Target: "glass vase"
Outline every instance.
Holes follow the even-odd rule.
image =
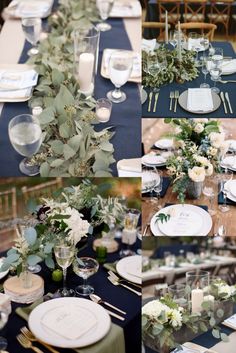
[[[190,271],[186,273],[186,291],[188,299],[189,306],[189,310],[193,313],[198,313],[202,311],[203,310],[202,305],[203,301],[209,301],[205,298],[208,298],[209,294],[209,282],[210,274],[208,271],[204,271],[200,270],[201,271]]]
[[[22,265],[22,271],[20,275],[20,279],[21,285],[24,289],[28,289],[32,287],[33,283],[32,278],[32,273],[28,270],[28,266],[26,263]]]

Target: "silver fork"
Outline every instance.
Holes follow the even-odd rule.
[[[119,282],[120,281],[116,281],[113,277],[109,276],[108,279],[113,285],[118,286],[122,286],[127,289],[139,296],[143,295],[141,294],[143,293],[139,292],[124,284]]]
[[[117,276],[114,272],[110,270],[109,272],[108,270],[108,274],[116,280],[116,281],[121,282],[129,283],[136,287],[140,289],[142,288],[142,286],[134,283],[125,279],[122,279]]]
[[[174,97],[175,99],[175,103],[174,112],[176,113],[177,108],[177,104],[179,96],[179,91],[177,90],[176,89]]]
[[[175,96],[174,91],[171,91],[170,94],[170,98],[169,96],[170,100],[170,103],[169,110],[172,111],[172,106],[173,100]]]
[[[227,80],[229,81],[223,80],[222,80],[217,81],[224,84],[229,83],[236,83],[236,80]]]
[[[149,98],[148,111],[149,113],[151,110],[152,100],[153,96],[153,92],[151,91],[149,94]]]

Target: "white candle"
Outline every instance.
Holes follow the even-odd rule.
[[[94,54],[90,53],[82,53],[79,58],[78,70],[77,74],[78,80],[80,87],[80,91],[83,93],[91,92],[93,88],[93,79],[94,67],[95,59]]]
[[[191,293],[191,299],[192,309],[192,313],[198,313],[202,311],[202,306],[201,306],[204,300],[204,297],[203,290],[202,290],[198,288],[197,289],[193,289]]]
[[[181,34],[180,25],[180,21],[178,21],[178,40],[177,44],[178,52],[178,58],[181,63],[182,60],[181,45]]]
[[[99,121],[104,123],[108,121],[109,121],[111,113],[110,109],[105,107],[101,107],[96,110],[96,115]]]
[[[135,243],[137,238],[137,234],[136,230],[132,230],[124,229],[122,233],[122,242],[123,244],[127,244],[131,245]]]
[[[204,302],[207,302],[205,301],[210,302],[208,301],[214,302],[214,296],[210,295],[206,295],[208,296],[204,296]]]
[[[166,10],[165,15],[165,43],[168,44],[168,13]]]

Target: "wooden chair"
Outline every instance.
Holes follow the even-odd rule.
[[[210,23],[216,24],[220,24],[224,27],[227,39],[228,39],[229,31],[229,26],[231,10],[233,0],[221,0],[219,1],[215,0],[211,0],[210,11],[210,12],[207,16],[209,20]]]
[[[167,10],[168,12],[168,23],[173,25],[177,24],[181,17],[180,10],[180,8],[181,0],[157,0],[158,11],[159,15],[159,21],[161,22],[165,22],[165,14]]]
[[[145,29],[154,30],[155,32],[155,34],[157,30],[159,34],[155,35],[157,34],[154,35],[155,37],[158,41],[166,39],[165,38],[165,23],[161,22],[144,22],[142,23],[142,27],[143,33]],[[172,26],[168,25],[168,29],[170,29],[170,27]]]
[[[206,6],[207,0],[184,0],[184,15],[183,13],[184,22],[204,22],[205,18]]]
[[[0,221],[2,222],[6,222],[15,219],[17,216],[17,205],[16,188],[14,187],[10,189],[2,192],[0,192]],[[0,231],[0,251],[5,251],[11,247],[14,243],[14,241],[16,237],[15,226],[9,227],[6,226],[5,228],[1,228]]]
[[[205,34],[211,42],[212,40],[213,42],[214,34],[214,33],[217,28],[218,27],[214,24],[205,23],[195,22],[190,22],[188,23],[181,23],[180,26],[181,29],[186,35],[189,30],[191,31],[194,30],[199,30],[202,35]],[[177,29],[177,26],[176,27]]]
[[[51,181],[39,184],[35,186],[29,187],[25,186],[21,189],[23,197],[25,204],[31,199],[38,201],[43,197],[47,198],[52,196],[53,192],[57,191],[58,189],[62,187],[62,178],[58,178]]]
[[[229,264],[227,265],[218,265],[215,271],[214,275],[221,278],[221,279],[226,281],[227,283],[231,285],[235,284],[235,266],[234,264],[230,265]]]

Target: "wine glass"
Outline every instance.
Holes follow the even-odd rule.
[[[93,275],[97,272],[99,268],[99,264],[94,258],[88,257],[81,257],[76,259],[73,263],[73,269],[76,274],[83,279],[83,284],[78,286],[75,288],[76,294],[84,296],[88,296],[93,293],[94,293],[94,288],[90,285],[87,284],[87,279]]]
[[[154,189],[159,179],[158,177],[158,173],[155,167],[143,167],[142,172],[143,187],[143,192],[149,192],[151,196],[150,201],[152,203],[156,202],[155,201],[153,193],[154,193]]]
[[[209,60],[208,58],[204,58],[203,56],[202,66],[201,70],[204,75],[204,81],[201,85],[200,83],[200,88],[209,88],[210,86],[210,85],[206,83],[206,77],[209,71]]]
[[[59,289],[57,293],[58,294],[62,297],[67,297],[74,296],[74,290],[67,288],[66,285],[67,268],[71,265],[74,257],[75,251],[74,244],[69,239],[65,238],[66,239],[62,239],[58,240],[58,241],[54,247],[54,252],[56,259],[58,265],[62,268],[63,272],[63,288]]]
[[[8,318],[9,314],[5,311],[7,310],[1,309],[0,310],[0,331],[4,328],[8,321]],[[2,352],[6,350],[7,348],[8,343],[6,338],[2,336],[0,336],[0,351]]]
[[[157,203],[158,203],[155,208],[158,210],[159,210],[163,207],[160,205],[159,206],[160,195],[163,188],[163,174],[160,170],[158,173],[160,177],[160,181],[159,183],[155,185],[154,190],[154,191],[156,194],[157,199]]]
[[[223,195],[224,201],[223,205],[219,205],[219,209],[224,213],[229,211],[230,209],[229,205],[227,205],[227,190],[226,183],[231,180],[233,179],[233,171],[230,170],[226,168],[224,169],[223,169],[221,174],[220,189],[222,191]]]
[[[103,32],[106,31],[107,31],[111,29],[111,25],[105,22],[108,18],[110,14],[113,7],[114,1],[112,0],[97,0],[97,7],[99,11],[100,16],[103,22],[98,24],[97,24],[96,28]]]
[[[212,87],[211,88],[212,91],[218,94],[220,93],[220,89],[217,87],[216,86],[216,82],[219,81],[221,73],[221,69],[213,64],[210,70],[210,73],[211,79],[214,83],[214,86]]]
[[[198,58],[198,54],[201,49],[200,39],[200,35],[198,33],[194,32],[190,32],[188,37],[192,40],[191,42],[192,46],[192,50],[195,50],[197,54],[196,55],[195,62],[196,66],[200,66],[200,62]]]
[[[218,184],[220,181],[220,180],[219,176],[215,175],[215,176],[208,178],[205,179],[204,187],[203,190],[203,194],[208,197],[210,202],[209,209],[208,211],[211,216],[214,216],[217,212],[218,211],[214,210],[213,202],[216,195],[218,195]]]
[[[128,81],[128,80],[131,74],[133,66],[133,56],[131,52],[123,50],[119,50],[112,53],[109,62],[109,74],[111,82],[115,85],[115,90],[107,92],[107,98],[111,100],[111,101],[115,103],[119,103],[125,101],[126,99],[126,94],[119,89]]]
[[[175,49],[177,45],[177,35],[178,31],[174,30],[172,30],[171,32],[170,30],[169,38],[169,42],[173,47]]]
[[[32,56],[38,54],[39,50],[36,47],[37,44],[40,38],[40,36],[42,28],[42,22],[41,18],[23,18],[22,21],[22,28],[23,30],[27,41],[31,43],[33,47],[29,50],[27,54],[30,56]]]
[[[10,141],[14,149],[21,155],[26,157],[20,162],[19,167],[20,171],[24,174],[30,176],[34,176],[39,174],[39,166],[30,164],[30,159],[34,154],[38,152],[42,142],[42,132],[39,121],[36,117],[28,114],[23,114],[15,117],[9,122],[8,131]]]
[[[223,49],[221,48],[214,48],[214,54],[212,56],[212,61],[215,66],[219,68],[220,68],[223,62]]]

